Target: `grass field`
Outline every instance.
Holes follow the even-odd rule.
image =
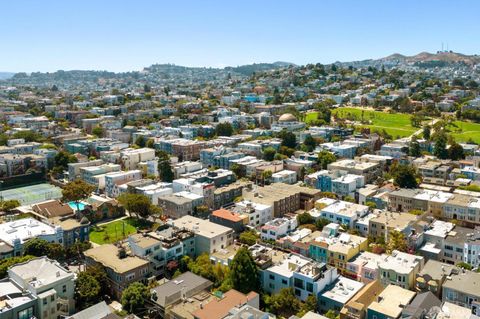
[[[480,143],[480,124],[468,122],[458,121],[453,122],[458,126],[456,127],[449,127],[450,133],[455,139],[458,142],[466,142],[470,139],[477,143]]]
[[[90,240],[95,243],[99,244],[112,243],[116,242],[125,238],[129,235],[136,233],[137,231],[136,227],[138,222],[133,218],[129,218],[127,219],[119,220],[96,227],[91,228],[90,236]]]
[[[346,119],[359,122],[362,121],[362,113],[364,121],[370,121],[371,124],[357,125],[358,129],[362,127],[369,127],[372,131],[372,132],[376,130],[381,131],[384,129],[395,138],[397,137],[404,137],[409,136],[419,129],[412,126],[410,120],[410,115],[398,113],[389,113],[350,107],[344,107],[332,110],[332,114],[336,114],[338,118]],[[317,119],[317,112],[306,113],[305,122],[308,123]]]

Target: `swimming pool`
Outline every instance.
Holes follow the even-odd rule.
[[[76,203],[72,201],[73,202],[69,202],[68,204],[73,210],[77,210],[77,206],[79,210],[82,211],[84,210],[86,205],[84,203],[80,202],[78,203],[78,207]]]

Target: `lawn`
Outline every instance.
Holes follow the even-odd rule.
[[[477,143],[480,143],[480,124],[476,123],[459,121],[454,122],[457,127],[449,127],[451,134],[455,139],[455,141],[460,142],[466,142],[470,139]]]
[[[99,244],[112,243],[116,242],[125,238],[129,235],[137,232],[137,228],[139,225],[137,220],[133,218],[129,218],[127,219],[119,220],[99,226],[92,226],[90,233],[90,241]]]
[[[363,109],[359,108],[346,107],[344,108],[339,108],[332,111],[337,117],[357,121],[370,121],[371,124],[362,125],[358,125],[358,128],[363,127],[368,127],[373,131],[377,130],[381,131],[384,129],[395,138],[397,137],[404,137],[409,136],[419,129],[414,127],[411,124],[409,114],[395,113],[390,113]]]

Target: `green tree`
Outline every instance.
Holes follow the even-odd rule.
[[[117,199],[120,204],[131,214],[135,215],[137,218],[141,217],[145,218],[149,216],[151,211],[151,207],[152,205],[150,199],[146,196],[142,194],[126,193],[122,193]]]
[[[17,264],[26,262],[35,258],[37,257],[29,255],[26,255],[22,256],[5,258],[0,260],[0,279],[4,279],[7,275],[7,270],[11,267]]]
[[[300,311],[302,305],[299,299],[296,298],[293,288],[282,288],[279,293],[271,296],[267,296],[265,302],[269,311],[279,316],[283,317],[288,318],[294,315]]]
[[[305,139],[303,144],[305,145],[307,152],[311,152],[315,149],[317,145],[317,141],[309,134],[305,137]]]
[[[242,232],[239,237],[239,241],[244,244],[246,244],[250,246],[255,244],[257,241],[259,236],[257,234],[254,230],[247,230],[243,232]]]
[[[308,224],[312,224],[316,221],[315,220],[308,212],[303,212],[305,213],[301,213],[296,216],[297,222],[300,225]]]
[[[409,155],[415,157],[420,157],[421,155],[421,150],[419,142],[415,139],[417,138],[412,138],[412,139],[409,146]]]
[[[233,128],[231,124],[227,122],[223,123],[219,123],[215,128],[215,131],[217,136],[231,136],[233,133]]]
[[[330,224],[330,221],[328,219],[324,218],[319,218],[315,223],[316,228],[321,231],[326,225]]]
[[[61,244],[55,243],[51,243],[46,240],[38,238],[32,238],[24,244],[24,255],[27,255],[39,257],[46,256],[51,259],[59,260],[64,258],[65,254],[64,248]]]
[[[457,160],[464,159],[465,157],[465,155],[463,147],[459,144],[455,142],[453,142],[448,150],[448,157],[452,160]]]
[[[319,152],[317,161],[321,169],[327,169],[328,164],[332,163],[336,161],[336,159],[335,155],[325,150],[321,150],[323,151]]]
[[[147,142],[145,137],[142,135],[140,135],[136,138],[135,143],[135,144],[142,148],[146,146],[146,142]]]
[[[282,140],[281,145],[289,148],[294,149],[296,148],[296,135],[291,132],[284,130],[279,134],[279,135]]]
[[[0,203],[0,211],[3,211],[8,213],[10,212],[17,207],[21,205],[21,204],[18,200],[12,199],[14,200],[7,200],[5,201],[1,200]],[[1,184],[0,186],[1,188]]]
[[[164,152],[159,152],[159,156],[158,167],[159,172],[160,180],[164,182],[170,183],[172,182],[174,178],[174,174],[171,165],[170,158],[168,154]]]
[[[271,179],[273,174],[271,170],[264,170],[261,175],[262,181],[264,185],[266,184],[270,184],[270,179]]]
[[[447,137],[446,133],[442,130],[435,133],[434,139],[435,143],[434,144],[434,150],[433,154],[440,159],[447,159],[448,157],[448,152],[446,148],[447,144]]]
[[[231,165],[230,170],[239,178],[245,177],[245,173],[241,166],[239,164],[235,163]]]
[[[264,160],[269,161],[273,161],[276,153],[276,150],[272,147],[268,147],[263,150],[263,156]]]
[[[416,172],[415,170],[412,166],[408,165],[404,165],[402,164],[397,166],[395,170],[393,171],[394,183],[400,187],[405,188],[416,188],[418,185],[416,177]]]
[[[339,317],[339,316],[335,310],[331,309],[329,309],[325,315],[325,317],[329,318],[330,319],[338,319]]]
[[[61,168],[61,170],[67,170],[68,168],[68,164],[70,163],[74,163],[78,162],[78,159],[72,154],[66,151],[60,151],[55,155],[54,160],[54,166],[57,167]]]
[[[429,125],[425,125],[423,128],[423,132],[422,134],[424,139],[428,141],[429,139],[430,141],[431,133],[431,127]]]
[[[309,295],[306,299],[304,303],[302,305],[300,310],[297,314],[297,316],[301,318],[302,317],[307,313],[310,311],[314,311],[313,312],[317,309],[317,298],[313,295]]]
[[[402,232],[394,230],[390,232],[388,236],[388,241],[386,249],[388,254],[390,254],[395,250],[406,252],[407,250],[407,242],[405,236]]]
[[[80,272],[77,277],[75,288],[75,298],[78,308],[83,309],[91,306],[97,303],[101,296],[101,287],[99,282],[90,274],[86,272]]]
[[[89,197],[95,189],[95,187],[83,181],[84,180],[77,179],[65,185],[62,191],[62,198],[64,202],[69,202],[73,201],[76,205],[78,211],[80,211],[79,206],[79,202],[83,199]]]
[[[154,139],[148,139],[146,143],[146,147],[154,149],[152,148],[156,148],[154,146],[155,142]]]
[[[103,137],[104,132],[102,127],[98,126],[92,129],[92,134],[99,138]]]
[[[146,286],[139,282],[135,282],[130,285],[123,291],[121,299],[121,303],[124,309],[130,313],[137,313],[140,309],[144,307],[145,301],[150,298],[150,291]]]
[[[241,247],[237,252],[234,257],[230,266],[230,272],[232,284],[233,288],[243,293],[248,293],[251,291],[259,291],[260,286],[259,285],[259,273],[257,267],[253,258],[250,252],[246,247]]]

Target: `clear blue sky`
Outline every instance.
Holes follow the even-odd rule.
[[[96,69],[116,71],[139,70],[154,63],[172,63],[190,66],[215,66],[237,65],[259,62],[287,61],[299,64],[322,62],[347,61],[382,57],[396,52],[409,55],[424,51],[434,52],[440,49],[442,42],[448,43],[451,50],[469,54],[480,53],[480,24],[479,19],[480,1],[386,0],[310,0],[239,0],[235,1],[223,0],[157,0],[5,0],[0,5],[0,71],[48,71],[78,69]]]

